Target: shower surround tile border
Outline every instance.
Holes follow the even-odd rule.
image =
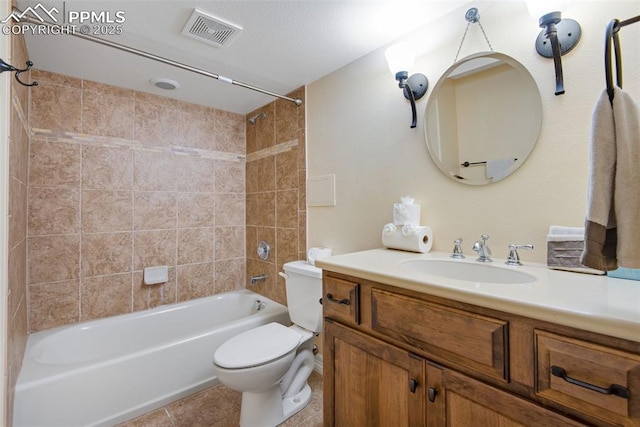
[[[246,162],[251,162],[272,156],[289,151],[295,147],[299,146],[298,139],[288,141],[257,151],[256,151],[246,155]]]
[[[135,140],[126,139],[70,132],[53,131],[46,129],[32,128],[32,138],[37,141],[55,143],[55,142],[83,144],[96,146],[109,147],[126,147],[135,150],[190,156],[217,160],[237,162],[246,160],[246,156],[241,154],[187,147],[176,145],[167,146],[150,144]]]

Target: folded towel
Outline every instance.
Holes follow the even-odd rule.
[[[547,234],[547,241],[550,242],[576,241],[584,241],[584,235],[574,235],[570,234],[562,235],[553,235],[549,234],[548,236]]]
[[[553,225],[549,227],[549,235],[573,235],[584,236],[585,228],[583,227],[577,227],[557,226]]]
[[[580,257],[584,248],[584,227],[550,226],[547,238],[547,264],[550,269],[562,270],[581,273],[602,275],[605,272],[599,270],[587,267],[581,264]]]
[[[640,268],[640,197],[638,183],[640,179],[640,145],[638,138],[640,131],[639,113],[636,105],[627,93],[618,88],[614,88],[614,100],[610,102],[605,90],[594,107],[590,144],[589,184],[585,228],[585,248],[580,261],[586,266],[605,271],[615,270],[619,266],[630,268]]]
[[[504,159],[487,160],[486,165],[486,175],[487,179],[493,179],[493,182],[497,181],[504,178],[507,174],[511,166],[514,162],[514,158],[502,158]]]
[[[584,241],[584,234],[585,230],[584,227],[577,227],[555,226],[549,226],[549,233],[547,236],[547,241],[554,241],[558,242],[565,241]]]

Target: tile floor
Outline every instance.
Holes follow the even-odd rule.
[[[119,425],[118,427],[234,427],[238,426],[241,398],[241,393],[229,389],[219,384],[210,388],[170,404],[152,412]],[[310,403],[301,411],[283,423],[281,427],[319,427],[323,426],[322,417],[322,387],[323,383],[322,376],[314,371],[309,380],[313,393]]]

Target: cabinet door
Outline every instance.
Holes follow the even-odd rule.
[[[425,360],[406,351],[327,320],[325,324],[324,381],[324,426],[393,426],[425,426]]]
[[[502,427],[529,426],[533,427],[546,426],[580,426],[584,425],[511,394],[456,372],[428,362],[427,367],[427,410],[429,414],[429,427],[444,426],[458,427],[479,426],[498,426]]]

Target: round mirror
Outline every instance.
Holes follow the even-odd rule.
[[[457,62],[447,70],[434,87],[428,102],[425,114],[425,133],[428,150],[433,160],[443,173],[461,183],[472,185],[484,185],[502,180],[521,166],[534,147],[540,131],[542,119],[542,104],[537,85],[528,70],[516,60],[506,55],[493,52],[473,54]]]

